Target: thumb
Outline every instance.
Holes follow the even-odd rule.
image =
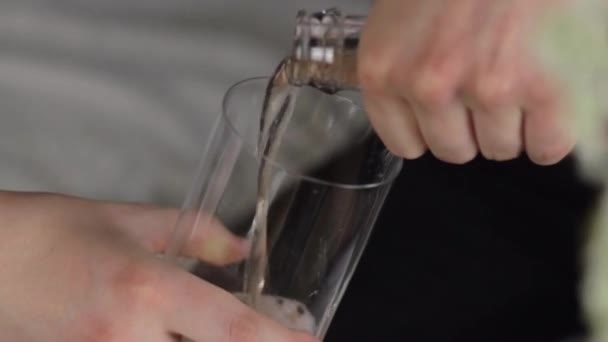
[[[115,203],[105,203],[104,205],[114,225],[140,243],[151,252],[158,253],[165,251],[172,239],[179,219],[179,224],[188,227],[192,227],[192,233],[180,252],[181,256],[197,258],[208,263],[220,266],[240,261],[245,257],[248,251],[247,241],[233,234],[218,220],[211,215],[194,212],[184,212],[174,208],[164,208],[147,204]]]
[[[196,341],[234,342],[238,341],[265,342],[319,342],[318,339],[306,333],[292,330],[249,308],[233,295],[211,284],[205,282],[190,273],[171,267],[163,267],[159,276],[163,296],[168,304],[163,310],[165,323],[170,332],[181,335]]]

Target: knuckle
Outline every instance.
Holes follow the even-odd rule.
[[[539,165],[550,165],[558,163],[570,153],[573,147],[571,144],[559,143],[561,144],[549,144],[528,153],[529,158],[535,163]]]
[[[227,342],[260,342],[260,328],[257,320],[252,313],[244,312],[246,313],[240,313],[229,319],[227,326]]]
[[[487,149],[481,148],[481,152],[484,157],[489,160],[500,161],[506,161],[514,159],[518,157],[521,152],[519,148],[511,146],[503,146],[501,147],[496,147],[491,149]]]
[[[477,155],[477,150],[473,149],[463,148],[457,148],[452,147],[434,151],[433,152],[434,156],[439,159],[443,161],[448,163],[460,165],[465,164],[473,160]]]
[[[470,162],[475,158],[477,154],[475,153],[460,153],[462,154],[457,154],[446,157],[446,162],[454,164],[461,165],[466,164]]]
[[[73,335],[75,341],[90,342],[117,342],[123,340],[118,326],[117,321],[113,320],[101,315],[84,315],[79,318],[78,324],[74,324],[74,326],[77,330]]]
[[[370,68],[363,66],[358,70],[358,77],[361,88],[365,91],[370,92],[379,92],[383,90],[387,87],[387,81],[383,73],[375,68]]]
[[[411,160],[416,159],[422,156],[426,151],[426,147],[422,144],[414,145],[389,143],[391,144],[385,144],[386,148],[394,155],[403,158]]]
[[[411,87],[411,92],[414,99],[416,101],[427,106],[434,107],[440,107],[445,105],[449,102],[452,95],[452,90],[450,85],[441,74],[431,69],[427,69],[418,73],[413,80]]]
[[[478,134],[479,148],[484,158],[488,160],[501,161],[507,161],[519,157],[522,152],[523,142],[519,135],[511,133],[507,134],[494,133],[485,132],[485,134]]]
[[[111,282],[111,287],[125,308],[136,309],[142,307],[146,308],[157,307],[163,302],[163,296],[158,285],[158,276],[144,264],[140,263],[129,263],[121,268],[114,276]]]
[[[416,159],[421,156],[426,152],[426,145],[421,135],[418,131],[417,122],[411,122],[403,125],[399,122],[385,122],[381,124],[377,123],[372,117],[372,123],[375,130],[383,144],[390,153],[396,156],[408,159]]]
[[[380,58],[374,54],[366,52],[362,52],[358,58],[357,76],[361,88],[367,91],[383,91],[388,85],[388,67],[389,63]]]
[[[481,79],[477,82],[474,88],[474,95],[478,103],[483,107],[488,110],[508,104],[512,97],[514,89],[513,83],[506,77],[487,76]]]

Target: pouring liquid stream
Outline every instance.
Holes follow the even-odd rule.
[[[268,295],[264,295],[264,291],[267,290],[269,272],[268,267],[269,250],[268,239],[268,211],[276,191],[275,185],[280,179],[282,170],[277,170],[277,159],[284,136],[294,114],[296,104],[301,86],[296,85],[289,81],[289,72],[293,71],[291,63],[298,63],[287,58],[279,64],[270,80],[266,90],[260,121],[260,132],[258,142],[258,156],[260,163],[257,179],[258,184],[255,216],[249,232],[249,236],[251,243],[251,251],[245,267],[245,291],[243,300],[250,306],[259,311],[268,313],[270,309],[265,306]],[[334,89],[308,84],[326,93],[331,94],[335,93]],[[293,322],[293,328],[311,325],[301,322]],[[310,320],[311,314],[306,309],[306,314],[302,316]],[[304,304],[298,303],[300,307],[305,308]],[[272,317],[280,321],[280,317]],[[274,316],[278,313],[269,312]]]
[[[356,88],[356,80],[355,76],[357,35],[347,36],[336,34],[336,26],[321,27],[327,34],[320,39],[304,35],[295,41],[301,42],[314,42],[328,51],[338,46],[349,46],[340,50],[340,58],[336,60],[312,59],[312,49],[302,56],[297,56],[297,52],[281,61],[275,70],[267,86],[260,121],[260,132],[258,142],[258,157],[260,161],[257,180],[258,184],[255,216],[249,232],[251,251],[245,267],[245,286],[244,301],[253,308],[259,311],[264,311],[265,296],[263,291],[268,291],[269,278],[268,259],[269,250],[268,241],[268,213],[274,193],[274,183],[280,182],[276,161],[284,136],[293,116],[300,89],[304,86],[310,86],[328,94],[333,94],[342,89]],[[302,12],[299,16],[301,25],[297,31],[301,34],[315,32],[312,28],[311,23],[319,25],[323,22],[337,25],[338,12],[331,10],[309,16]],[[307,43],[303,44],[311,48],[316,44]],[[335,55],[332,53],[323,53],[322,55]]]
[[[251,252],[245,269],[245,291],[248,304],[255,309],[260,307],[260,298],[264,289],[267,276],[268,258],[268,210],[272,199],[273,167],[272,161],[275,160],[280,147],[283,136],[293,114],[298,88],[285,81],[285,68],[286,62],[281,62],[276,70],[267,87],[260,120],[260,131],[258,145],[258,156],[260,163],[258,174],[258,190],[255,216],[250,230]]]

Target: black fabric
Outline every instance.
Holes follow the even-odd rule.
[[[583,332],[577,296],[579,242],[582,234],[583,217],[597,196],[597,190],[583,184],[577,179],[571,158],[551,167],[536,166],[526,158],[501,163],[479,159],[462,166],[443,163],[428,155],[420,159],[405,162],[403,170],[387,200],[369,244],[330,329],[326,341],[410,341],[419,342],[480,341],[489,342],[512,341],[554,342]]]

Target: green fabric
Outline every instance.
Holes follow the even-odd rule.
[[[571,108],[566,108],[575,120],[578,138],[577,148],[580,155],[582,170],[604,184],[608,184],[608,175],[605,146],[606,111],[608,100],[608,27],[606,1],[601,0],[573,1],[573,6],[560,13],[553,13],[545,18],[538,33],[532,47],[542,63],[556,73],[562,82],[569,87],[567,101]],[[599,204],[590,220],[583,261],[585,269],[581,290],[582,306],[592,341],[608,341],[608,194],[603,194]]]

